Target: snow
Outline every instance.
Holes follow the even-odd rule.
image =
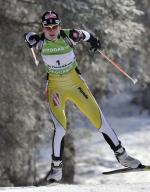
[[[12,188],[4,187],[0,188],[0,192],[51,192],[49,191],[54,192],[92,192],[113,192],[111,191],[118,192],[148,192],[150,188],[150,184],[146,183],[140,184],[118,184],[112,183],[114,184],[105,185],[107,184],[102,184],[96,185],[98,184],[88,185],[76,185],[60,184],[52,185],[44,187],[10,187]]]
[[[117,168],[122,168],[116,160],[113,153],[109,147],[104,140],[100,132],[94,128],[92,126],[85,117],[80,114],[74,114],[81,117],[76,118],[75,126],[72,130],[75,139],[76,155],[75,161],[76,163],[75,185],[61,184],[53,184],[49,186],[43,187],[1,187],[0,192],[67,192],[79,192],[77,191],[86,192],[130,192],[146,192],[150,191],[150,172],[146,172],[130,173],[106,176],[101,174],[104,171],[111,170]],[[103,101],[103,105],[101,107],[105,115],[109,122],[115,130],[126,149],[128,153],[132,156],[137,158],[142,161],[143,164],[150,164],[150,147],[149,143],[150,133],[150,120],[149,115],[147,111],[143,111],[140,107],[132,104],[131,102],[132,98],[132,94],[120,93],[105,101]]]
[[[109,147],[104,140],[101,134],[91,126],[88,126],[88,121],[84,118],[84,124],[90,129],[82,128],[78,130],[76,126],[75,132],[81,132],[78,135],[78,140],[81,142],[76,142],[76,149],[78,150],[76,153],[76,173],[75,182],[82,184],[100,184],[98,183],[107,184],[113,184],[111,183],[120,184],[138,184],[149,183],[150,179],[150,172],[144,172],[123,174],[104,176],[101,175],[101,172],[119,168],[122,166],[117,162],[113,153]],[[150,121],[149,114],[145,111],[142,112],[141,107],[131,104],[132,94],[126,93],[120,93],[106,101],[101,107],[107,119],[113,128],[116,132],[119,138],[129,154],[134,157],[138,158],[143,164],[150,164],[150,154],[149,156],[150,148],[149,142],[150,134]]]

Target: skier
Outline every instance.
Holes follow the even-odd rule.
[[[55,11],[48,11],[43,14],[42,19],[42,33],[38,34],[31,32],[25,33],[25,39],[28,44],[30,48],[34,47],[40,51],[43,60],[45,64],[46,69],[48,76],[48,82],[47,86],[48,94],[48,99],[51,116],[54,124],[54,132],[52,144],[52,157],[51,170],[45,178],[45,183],[57,182],[61,181],[62,177],[62,165],[63,145],[64,137],[66,132],[66,128],[65,103],[68,99],[72,101],[90,121],[99,131],[103,135],[105,140],[109,145],[113,151],[119,163],[125,167],[136,168],[141,166],[141,162],[133,157],[129,156],[114,131],[107,122],[102,112],[93,96],[90,91],[87,85],[81,76],[81,74],[78,69],[75,55],[73,49],[76,44],[83,41],[90,43],[91,47],[94,51],[101,48],[101,42],[90,33],[84,30],[72,29],[61,29],[61,21],[58,15]]]

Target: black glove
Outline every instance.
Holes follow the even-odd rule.
[[[94,52],[98,50],[96,49],[101,49],[101,43],[99,39],[98,41],[98,39],[94,37],[90,34],[90,39],[86,42],[89,42],[91,46],[90,50],[93,50]]]
[[[24,34],[25,42],[27,42],[27,43],[30,48],[36,46],[36,44],[40,41],[40,37],[35,33],[31,32],[26,33]]]

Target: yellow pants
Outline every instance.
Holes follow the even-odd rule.
[[[48,88],[48,99],[50,107],[51,112],[53,115],[61,125],[63,127],[66,129],[66,125],[65,104],[68,99],[69,100],[73,102],[80,110],[90,121],[96,128],[100,128],[101,126],[101,115],[99,107],[96,101],[88,88],[88,87],[80,75],[74,70],[73,70],[68,73],[69,74],[61,75],[49,75]]]

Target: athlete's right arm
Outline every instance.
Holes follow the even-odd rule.
[[[25,33],[24,36],[25,40],[30,48],[32,47],[36,47],[37,44],[40,40],[40,36],[33,32],[27,32],[29,33]]]

